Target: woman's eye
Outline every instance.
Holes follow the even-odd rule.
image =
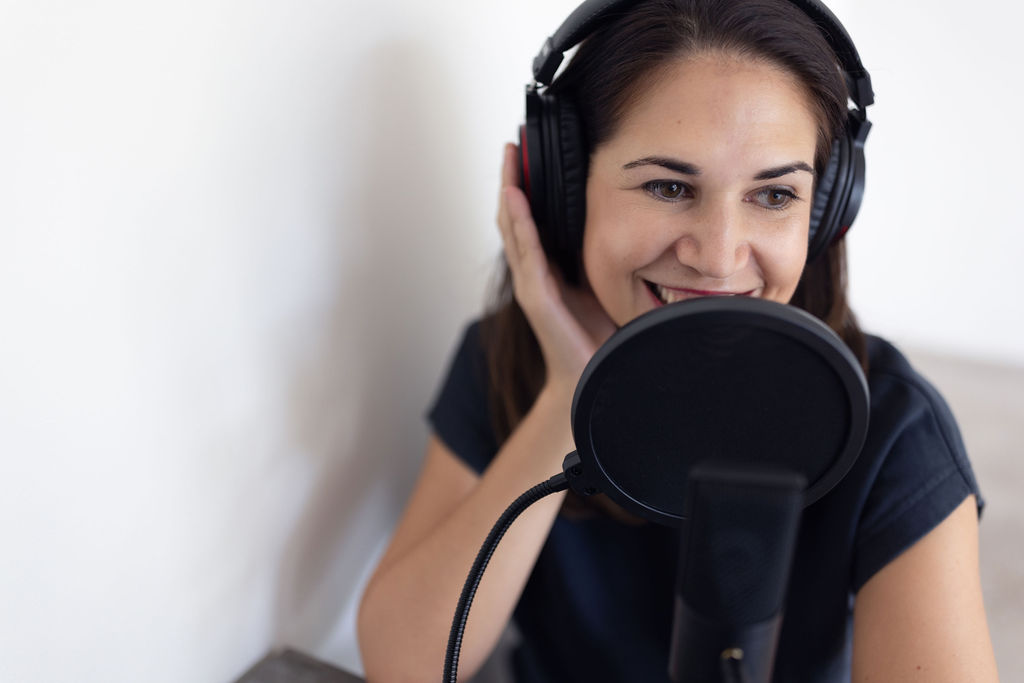
[[[756,192],[754,196],[756,203],[766,209],[779,210],[787,208],[791,203],[799,198],[793,191],[787,188],[775,187],[771,188],[765,188]]]
[[[687,186],[683,183],[675,181],[651,181],[643,184],[643,189],[649,194],[655,198],[664,201],[677,201],[685,197],[688,191]]]

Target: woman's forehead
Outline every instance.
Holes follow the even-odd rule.
[[[812,161],[817,137],[817,126],[810,99],[795,78],[780,68],[762,61],[715,57],[697,57],[675,62],[653,77],[651,83],[625,112],[615,133],[605,146],[627,153],[627,148],[643,147],[650,153],[686,153],[690,156],[699,155],[709,162],[720,156],[730,157],[739,152],[749,155],[760,150],[772,157],[776,154],[806,156],[802,161]]]

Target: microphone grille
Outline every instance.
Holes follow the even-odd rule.
[[[718,473],[696,467],[691,474],[689,492],[690,515],[685,523],[681,552],[680,593],[688,605],[706,618],[735,625],[756,624],[778,613],[784,600],[802,505],[803,478],[795,474],[738,473],[735,469]]]

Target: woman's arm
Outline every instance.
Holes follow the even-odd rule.
[[[547,263],[526,198],[517,185],[516,147],[508,145],[505,150],[497,221],[512,276],[515,296],[538,340],[545,362],[545,386],[530,410],[479,478],[436,438],[431,441],[420,478],[391,542],[369,583],[360,606],[358,633],[364,666],[370,681],[434,681],[441,674],[454,609],[468,572],[484,539],[503,511],[522,493],[561,471],[562,458],[574,448],[570,428],[570,404],[577,380],[599,344],[611,334],[615,327],[589,291],[567,289]],[[467,678],[480,666],[492,650],[509,619],[565,495],[557,493],[534,504],[518,518],[500,542],[475,596],[460,655],[460,669]]]
[[[432,681],[440,678],[452,619],[465,578],[482,543],[494,522],[517,496],[560,471],[561,458],[572,448],[569,429],[568,398],[543,394],[481,478],[477,476],[434,437],[431,441],[422,473],[391,542],[364,594],[358,618],[359,642],[367,677],[371,681]],[[469,678],[490,654],[509,619],[565,495],[557,493],[534,504],[511,526],[492,558],[475,597],[460,653],[460,673]]]
[[[852,682],[916,681],[961,683],[999,681],[983,605],[978,564],[977,506],[974,496],[969,496],[953,513],[934,529],[868,580],[855,598]]]

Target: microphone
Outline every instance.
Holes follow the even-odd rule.
[[[726,467],[705,462],[695,465],[689,475],[685,520],[682,525],[669,670],[670,678],[676,683],[768,683],[771,678],[789,574],[794,553],[806,480],[802,475],[783,469],[772,469],[757,465],[733,463]]]
[[[472,598],[491,553],[510,524],[536,497],[569,487],[582,497],[602,493],[628,511],[649,521],[682,529],[668,675],[677,683],[769,683],[802,508],[822,498],[851,468],[866,437],[869,409],[868,385],[855,357],[832,330],[805,312],[783,304],[744,297],[708,297],[663,306],[628,323],[599,348],[583,372],[574,394],[571,415],[576,450],[565,456],[562,473],[518,498],[492,529],[465,584],[453,622],[445,666],[445,680],[455,681],[462,633]]]
[[[771,676],[801,512],[832,489],[852,467],[866,438],[869,413],[868,385],[857,360],[837,335],[820,321],[793,306],[747,297],[706,297],[662,306],[624,325],[595,354],[583,372],[572,401],[572,424],[576,450],[565,457],[562,467],[569,487],[581,497],[602,493],[629,512],[648,521],[679,528],[681,545],[674,596],[674,618],[668,672],[675,683],[767,683]]]

